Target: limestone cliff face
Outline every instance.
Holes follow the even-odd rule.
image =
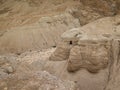
[[[93,39],[91,40],[87,40],[89,39],[85,40],[84,39],[79,41],[80,44],[75,46],[71,49],[70,54],[68,61],[68,71],[74,71],[72,72],[79,70],[81,68],[85,68],[90,72],[96,73],[97,72],[102,69],[106,68],[108,65],[108,64],[110,57],[110,41],[104,40],[98,41],[100,40],[94,41]]]
[[[35,50],[43,48],[48,48],[56,45],[57,42],[59,42],[61,34],[66,31],[73,28],[77,28],[83,25],[87,24],[96,20],[97,19],[102,18],[106,16],[114,16],[115,14],[119,14],[119,4],[120,2],[117,0],[114,1],[110,0],[61,0],[34,0],[1,0],[0,3],[0,48],[1,46],[0,52],[3,53],[9,53],[13,52],[18,53],[23,52],[29,50]]]
[[[66,52],[66,48],[65,46],[64,49],[65,52],[60,53],[57,47],[55,51],[52,55],[51,54],[50,60],[52,56],[53,60],[60,61],[58,60],[67,60],[66,63],[67,61],[66,67],[67,65],[67,70],[70,72],[79,72],[83,69],[84,69],[91,73],[95,75],[102,72],[101,71],[101,70],[105,71],[107,69],[108,71],[107,76],[106,80],[107,78],[106,86],[105,84],[104,89],[99,89],[102,90],[118,90],[120,89],[119,84],[120,80],[119,75],[119,45],[120,37],[119,24],[118,24],[120,21],[118,15],[117,17],[111,18],[107,18],[101,19],[96,21],[91,24],[89,24],[80,28],[69,30],[71,31],[65,32],[62,36],[62,38],[64,45],[68,44],[69,50],[70,51],[66,53],[68,54],[62,54]],[[65,58],[61,57],[61,55],[69,55],[69,57]],[[97,90],[95,89],[88,89],[91,90]],[[56,57],[59,58],[61,59],[56,59]],[[83,90],[85,90],[84,88]],[[107,24],[104,24],[105,23]]]
[[[113,40],[112,46],[112,50],[113,58],[112,56],[109,70],[109,74],[108,83],[106,87],[105,86],[105,90],[119,90],[120,88],[119,84],[120,80],[120,75],[119,77],[120,71],[120,61],[119,63],[120,57],[119,58],[120,52],[120,39],[117,39]]]
[[[119,60],[120,48],[120,15],[119,17],[120,9],[120,0],[0,0],[0,54],[7,53],[17,53],[18,56],[14,56],[11,58],[0,57],[0,89],[5,90],[9,89],[12,90],[16,89],[21,90],[31,90],[35,89],[44,90],[50,89],[57,90],[77,90],[73,87],[77,84],[78,90],[120,90],[120,64]],[[45,48],[49,48],[52,47],[57,47],[51,51],[45,53],[38,50]],[[59,78],[56,78],[50,74],[56,75]],[[70,80],[73,82],[68,82],[65,80]],[[32,52],[32,50],[37,50],[39,51]],[[26,51],[29,51],[22,54],[20,53]],[[36,72],[41,71],[43,72]]]

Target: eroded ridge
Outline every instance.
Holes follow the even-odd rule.
[[[111,33],[103,34],[89,34],[86,32],[77,28],[75,29],[73,29],[62,34],[64,35],[60,36],[62,37],[62,40],[60,44],[58,44],[58,46],[55,51],[50,57],[50,60],[59,61],[63,60],[67,60],[68,64],[67,65],[67,70],[71,72],[77,71],[82,68],[86,69],[87,70],[92,73],[96,73],[100,70],[104,69],[108,67],[111,61],[111,57],[114,57],[113,53],[112,55],[112,50],[111,48],[113,47],[112,44],[114,40],[119,39],[119,36],[117,35],[112,35]]]

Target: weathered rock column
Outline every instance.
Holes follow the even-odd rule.
[[[109,67],[110,70],[109,75],[108,84],[105,89],[106,90],[120,90],[120,39],[114,39],[112,43],[112,54],[113,54],[111,58],[112,58],[110,68]]]
[[[111,43],[111,39],[107,39],[99,36],[94,36],[94,34],[92,38],[92,36],[90,37],[80,38],[78,42],[78,45],[75,46],[71,49],[68,61],[68,71],[76,71],[80,69],[80,68],[84,68],[88,70],[89,72],[96,73],[100,70],[101,70],[107,67],[110,59],[110,53]]]

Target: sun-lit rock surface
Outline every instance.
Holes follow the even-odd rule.
[[[120,90],[120,84],[119,86],[120,79],[119,75],[120,69],[119,61],[120,37],[120,1],[118,0],[0,0],[0,90]]]

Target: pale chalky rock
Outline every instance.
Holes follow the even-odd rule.
[[[55,51],[50,57],[49,59],[55,61],[60,61],[68,59],[71,47],[69,44],[65,43],[60,43],[57,47]]]
[[[90,37],[84,38],[80,38],[79,42],[78,40],[78,45],[75,46],[71,49],[70,54],[68,61],[68,71],[75,71],[81,69],[79,68],[84,68],[91,72],[97,72],[102,69],[106,68],[108,66],[108,62],[110,58],[110,56],[111,40],[108,39],[108,40],[101,37],[101,39],[97,37],[99,37],[100,36],[95,37],[97,36],[92,36]]]
[[[76,28],[74,29],[72,29],[63,33],[61,37],[62,38],[62,42],[60,43],[58,43],[58,45],[54,53],[51,55],[50,60],[52,60],[59,61],[68,59],[70,53],[70,49],[75,45],[77,44],[79,38],[82,36],[83,32],[82,32]]]

